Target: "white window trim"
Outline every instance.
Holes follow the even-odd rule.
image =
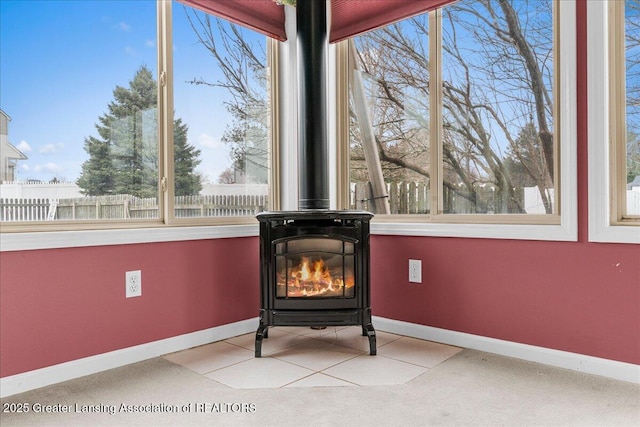
[[[20,251],[29,250],[100,246],[181,241],[201,240],[225,238],[259,236],[259,228],[257,224],[216,226],[172,227],[143,228],[125,229],[87,230],[50,232],[6,233],[0,234],[0,252]]]
[[[587,65],[588,69],[587,86],[588,110],[588,151],[589,241],[594,242],[627,243],[640,244],[640,226],[611,225],[610,206],[610,142],[609,117],[610,102],[609,83],[609,35],[608,2],[603,0],[592,0],[587,3]]]
[[[560,100],[559,110],[560,116],[559,125],[560,151],[560,225],[480,224],[470,224],[431,222],[403,222],[402,216],[395,217],[394,222],[385,223],[374,220],[371,225],[371,231],[375,234],[448,237],[510,239],[562,241],[577,241],[577,137],[576,34],[576,9],[575,0],[559,1],[560,30],[559,39],[559,74],[560,89],[558,93]]]

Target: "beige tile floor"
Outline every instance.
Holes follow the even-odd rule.
[[[392,385],[404,384],[446,360],[461,350],[460,348],[398,335],[377,331],[377,356],[370,356],[368,338],[361,336],[361,327],[330,327],[320,330],[303,327],[275,327],[269,329],[269,338],[263,341],[261,358],[254,358],[255,333],[252,333],[167,355],[164,358],[234,389],[341,386]]]

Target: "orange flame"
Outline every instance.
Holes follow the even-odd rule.
[[[354,284],[352,279],[346,281],[342,278],[332,277],[331,272],[323,260],[312,261],[307,257],[302,257],[300,265],[290,270],[289,277],[285,278],[280,276],[278,282],[278,287],[287,287],[287,297],[313,297],[342,296],[346,288],[352,288]]]

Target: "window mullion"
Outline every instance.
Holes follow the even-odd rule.
[[[336,77],[336,87],[334,88],[336,95],[336,110],[335,119],[336,127],[335,131],[336,139],[337,187],[337,209],[349,209],[350,205],[350,185],[349,120],[349,106],[351,70],[352,66],[349,62],[349,54],[350,44],[355,42],[351,39],[336,43],[336,63],[335,69]]]
[[[270,110],[269,146],[270,146],[268,163],[270,168],[269,184],[271,195],[269,199],[269,209],[274,210],[280,209],[281,205],[280,152],[281,135],[280,130],[280,110],[281,106],[279,94],[280,92],[280,77],[279,66],[280,42],[274,39],[268,39],[267,44],[267,60],[269,71],[269,88],[270,92],[269,96]]]
[[[157,34],[158,42],[158,127],[159,153],[159,209],[165,223],[171,223],[174,217],[173,210],[174,191],[173,166],[174,159],[173,150],[173,99],[172,36],[172,1],[158,0]]]
[[[432,217],[444,213],[442,186],[443,188],[443,169],[442,124],[443,120],[442,109],[442,11],[438,9],[429,13],[429,81],[430,141],[430,166],[431,174],[429,182],[430,192],[430,213]]]
[[[553,90],[552,88],[553,103],[552,112],[554,120],[553,142],[554,150],[553,154],[554,158],[553,165],[554,198],[553,215],[560,216],[562,207],[562,194],[563,188],[561,177],[562,173],[561,148],[562,140],[560,137],[561,122],[563,119],[560,112],[562,103],[561,98],[561,83],[560,32],[560,24],[561,20],[560,13],[560,6],[558,2],[554,1],[552,6],[553,10],[552,16],[553,34],[553,63],[555,68],[553,75]]]

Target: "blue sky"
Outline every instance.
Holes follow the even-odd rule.
[[[98,135],[94,126],[106,111],[116,85],[127,87],[138,69],[144,64],[157,75],[156,0],[102,0],[96,1],[0,0],[0,108],[12,118],[9,127],[9,141],[30,158],[19,162],[18,178],[48,181],[55,178],[74,182],[79,176],[82,164],[88,157],[83,149],[85,137]],[[204,77],[210,82],[220,78],[212,58],[197,41],[184,18],[183,6],[176,2],[174,9],[175,112],[189,125],[189,142],[202,151],[200,171],[213,182],[228,165],[228,149],[220,140],[229,117],[222,103],[228,96],[224,90],[202,86],[194,87],[183,82],[194,77]],[[265,38],[256,34],[257,41]]]

